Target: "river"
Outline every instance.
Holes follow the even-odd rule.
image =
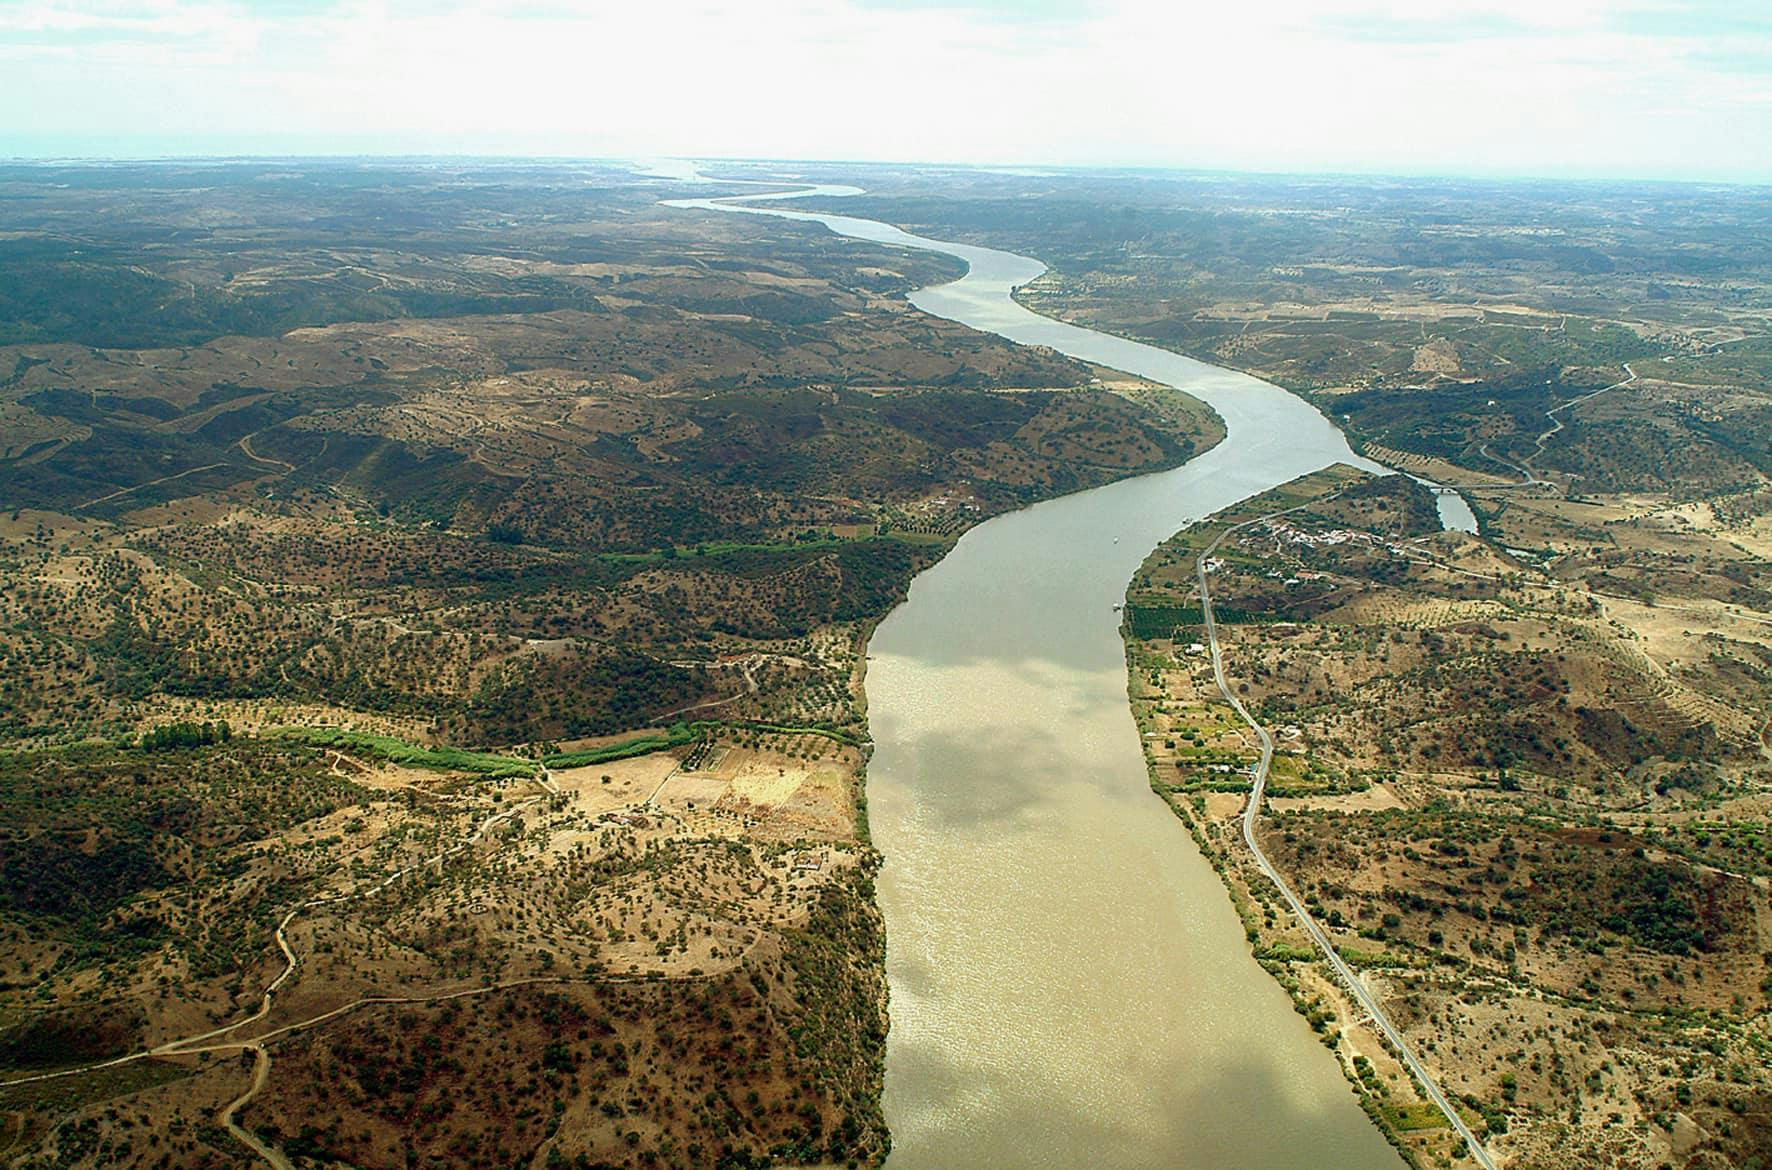
[[[1353,453],[1332,423],[1301,399],[1265,382],[1147,345],[1041,317],[1013,301],[1012,290],[1045,270],[1038,261],[993,249],[928,240],[876,221],[747,205],[768,196],[676,201],[674,206],[812,219],[845,236],[958,256],[970,266],[962,280],[916,291],[912,303],[933,314],[1182,389],[1208,403],[1225,419],[1226,439],[1184,466],[1047,502],[979,525],[911,585],[909,596],[875,631],[866,686],[875,751],[867,778],[872,836],[887,862],[879,881],[892,1003],[884,1106],[895,1143],[888,1170],[1140,1169],[1373,1170],[1402,1164],[1360,1109],[1334,1060],[1251,955],[1220,881],[1170,810],[1151,791],[1130,705],[1117,605],[1143,556],[1182,525],[1335,461],[1382,471]],[[856,188],[813,187],[795,196],[855,194]]]

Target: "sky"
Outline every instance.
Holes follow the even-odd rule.
[[[1772,0],[743,0],[0,0],[0,156],[145,156],[207,154],[442,154],[875,160],[1028,165],[1124,165],[1261,171],[1656,178],[1772,182]]]

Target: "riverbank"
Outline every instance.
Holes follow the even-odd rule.
[[[1210,579],[1229,687],[1276,739],[1268,798],[1254,829],[1262,849],[1499,1161],[1558,1169],[1603,1165],[1735,1166],[1766,1147],[1756,1116],[1766,1091],[1759,1049],[1766,1004],[1763,860],[1739,827],[1761,816],[1753,734],[1703,698],[1725,678],[1700,675],[1690,645],[1653,610],[1580,583],[1592,547],[1565,550],[1556,580],[1494,542],[1433,529],[1430,502],[1399,480],[1349,486],[1346,477],[1314,475],[1166,540],[1133,578],[1125,632],[1130,694],[1144,735],[1150,780],[1215,864],[1258,958],[1323,1038],[1375,1118],[1418,1166],[1441,1166],[1456,1146],[1364,1014],[1348,998],[1238,833],[1258,749],[1244,737],[1213,679],[1191,561],[1238,522],[1313,499],[1311,506],[1233,533],[1212,551]],[[1764,645],[1765,626],[1688,604],[1681,612],[1715,648]],[[1516,496],[1502,523],[1538,528],[1565,507],[1559,501]],[[1666,540],[1653,514],[1618,518],[1620,540]],[[1703,537],[1683,533],[1679,545],[1702,566]]]
[[[427,271],[425,303],[360,312],[299,281],[284,308],[309,328],[234,337],[144,303],[103,351],[75,334],[0,349],[22,442],[4,468],[15,504],[0,521],[10,662],[0,779],[16,797],[0,895],[0,959],[19,976],[0,991],[0,1082],[0,1145],[17,1157],[108,1164],[137,1149],[182,1168],[249,1157],[231,1122],[284,1154],[373,1166],[525,1160],[620,1165],[878,1161],[883,1155],[884,958],[858,787],[865,726],[850,702],[866,631],[902,600],[912,578],[985,516],[1186,461],[1215,436],[1208,411],[1180,394],[919,313],[903,294],[961,271],[956,261],[652,207],[648,186],[502,169],[486,183],[388,163],[381,176],[413,197],[404,265]],[[94,279],[136,281],[185,255],[176,224],[232,198],[175,166],[143,165],[113,179],[159,195],[119,235],[70,209],[85,188],[28,181],[33,208],[90,227]],[[272,273],[377,217],[346,172],[320,165],[229,215],[228,246]],[[507,249],[487,267],[456,245],[491,225]],[[251,1058],[262,1045],[270,1075],[248,1098]],[[74,404],[57,386],[92,383],[104,393]],[[346,281],[375,284],[375,259]]]
[[[1250,692],[1248,682],[1218,673],[1218,629],[1271,621],[1271,598],[1245,593],[1212,599],[1215,624],[1204,607],[1206,579],[1248,559],[1239,546],[1297,526],[1326,528],[1325,518],[1365,523],[1372,539],[1423,537],[1440,530],[1441,519],[1428,493],[1399,476],[1377,479],[1339,465],[1263,493],[1183,530],[1153,550],[1128,589],[1124,628],[1130,700],[1144,741],[1151,787],[1181,819],[1222,880],[1256,959],[1291,997],[1295,1008],[1330,1050],[1368,1115],[1410,1165],[1422,1167],[1465,1152],[1465,1140],[1451,1132],[1450,1111],[1434,1082],[1414,1076],[1369,1009],[1352,996],[1361,971],[1394,965],[1392,955],[1332,942],[1311,913],[1278,888],[1255,841],[1263,824],[1262,790],[1288,800],[1321,796],[1334,800],[1369,791],[1368,777],[1330,774],[1295,748],[1296,728],[1284,728],[1282,746],[1231,697]],[[1269,582],[1283,597],[1316,590],[1314,575]],[[1487,1136],[1481,1115],[1461,1113],[1456,1120]],[[1241,837],[1235,832],[1239,814],[1247,825]]]
[[[701,200],[679,205],[820,222],[844,235],[960,256],[970,267],[965,279],[912,294],[913,304],[943,317],[1182,389],[1206,402],[1226,421],[1225,441],[1174,471],[1119,482],[1008,514],[968,531],[947,557],[920,575],[872,640],[868,703],[876,750],[869,767],[868,822],[887,863],[879,878],[892,1002],[885,1099],[895,1170],[962,1165],[1147,1167],[1154,1164],[1233,1164],[1258,1170],[1294,1167],[1303,1148],[1322,1166],[1367,1170],[1391,1159],[1320,1046],[1251,957],[1209,866],[1149,791],[1125,695],[1123,654],[1114,609],[1143,554],[1185,522],[1322,466],[1359,461],[1326,418],[1279,388],[1157,349],[1035,316],[1009,295],[1043,268],[1024,256],[918,238],[879,222]]]

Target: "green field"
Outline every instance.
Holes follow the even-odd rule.
[[[664,734],[646,734],[594,748],[573,752],[555,754],[544,757],[542,763],[551,768],[572,768],[588,766],[647,754],[692,742],[700,734],[687,723],[673,724]]]
[[[540,765],[534,760],[449,747],[425,747],[392,737],[332,728],[290,728],[273,729],[273,737],[317,747],[352,751],[393,763],[441,771],[466,771],[492,778],[529,778],[538,775]]]

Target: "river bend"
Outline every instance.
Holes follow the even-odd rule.
[[[871,640],[867,693],[875,751],[867,777],[872,836],[887,860],[879,882],[892,999],[884,1110],[895,1141],[888,1170],[1144,1169],[1153,1170],[1374,1170],[1401,1164],[1362,1112],[1333,1059],[1251,955],[1221,883],[1175,816],[1152,792],[1129,703],[1117,605],[1142,557],[1181,526],[1298,476],[1340,461],[1375,470],[1319,411],[1279,387],[1178,354],[1037,315],[1013,301],[1012,291],[1045,271],[1040,261],[988,248],[929,240],[876,221],[752,205],[769,194],[672,205],[815,221],[846,237],[955,255],[970,267],[963,279],[914,292],[914,305],[944,318],[1176,387],[1209,403],[1225,420],[1225,440],[1183,467],[1086,491],[993,519],[969,531],[942,561],[920,575]],[[856,188],[818,186],[792,196],[855,194]]]

